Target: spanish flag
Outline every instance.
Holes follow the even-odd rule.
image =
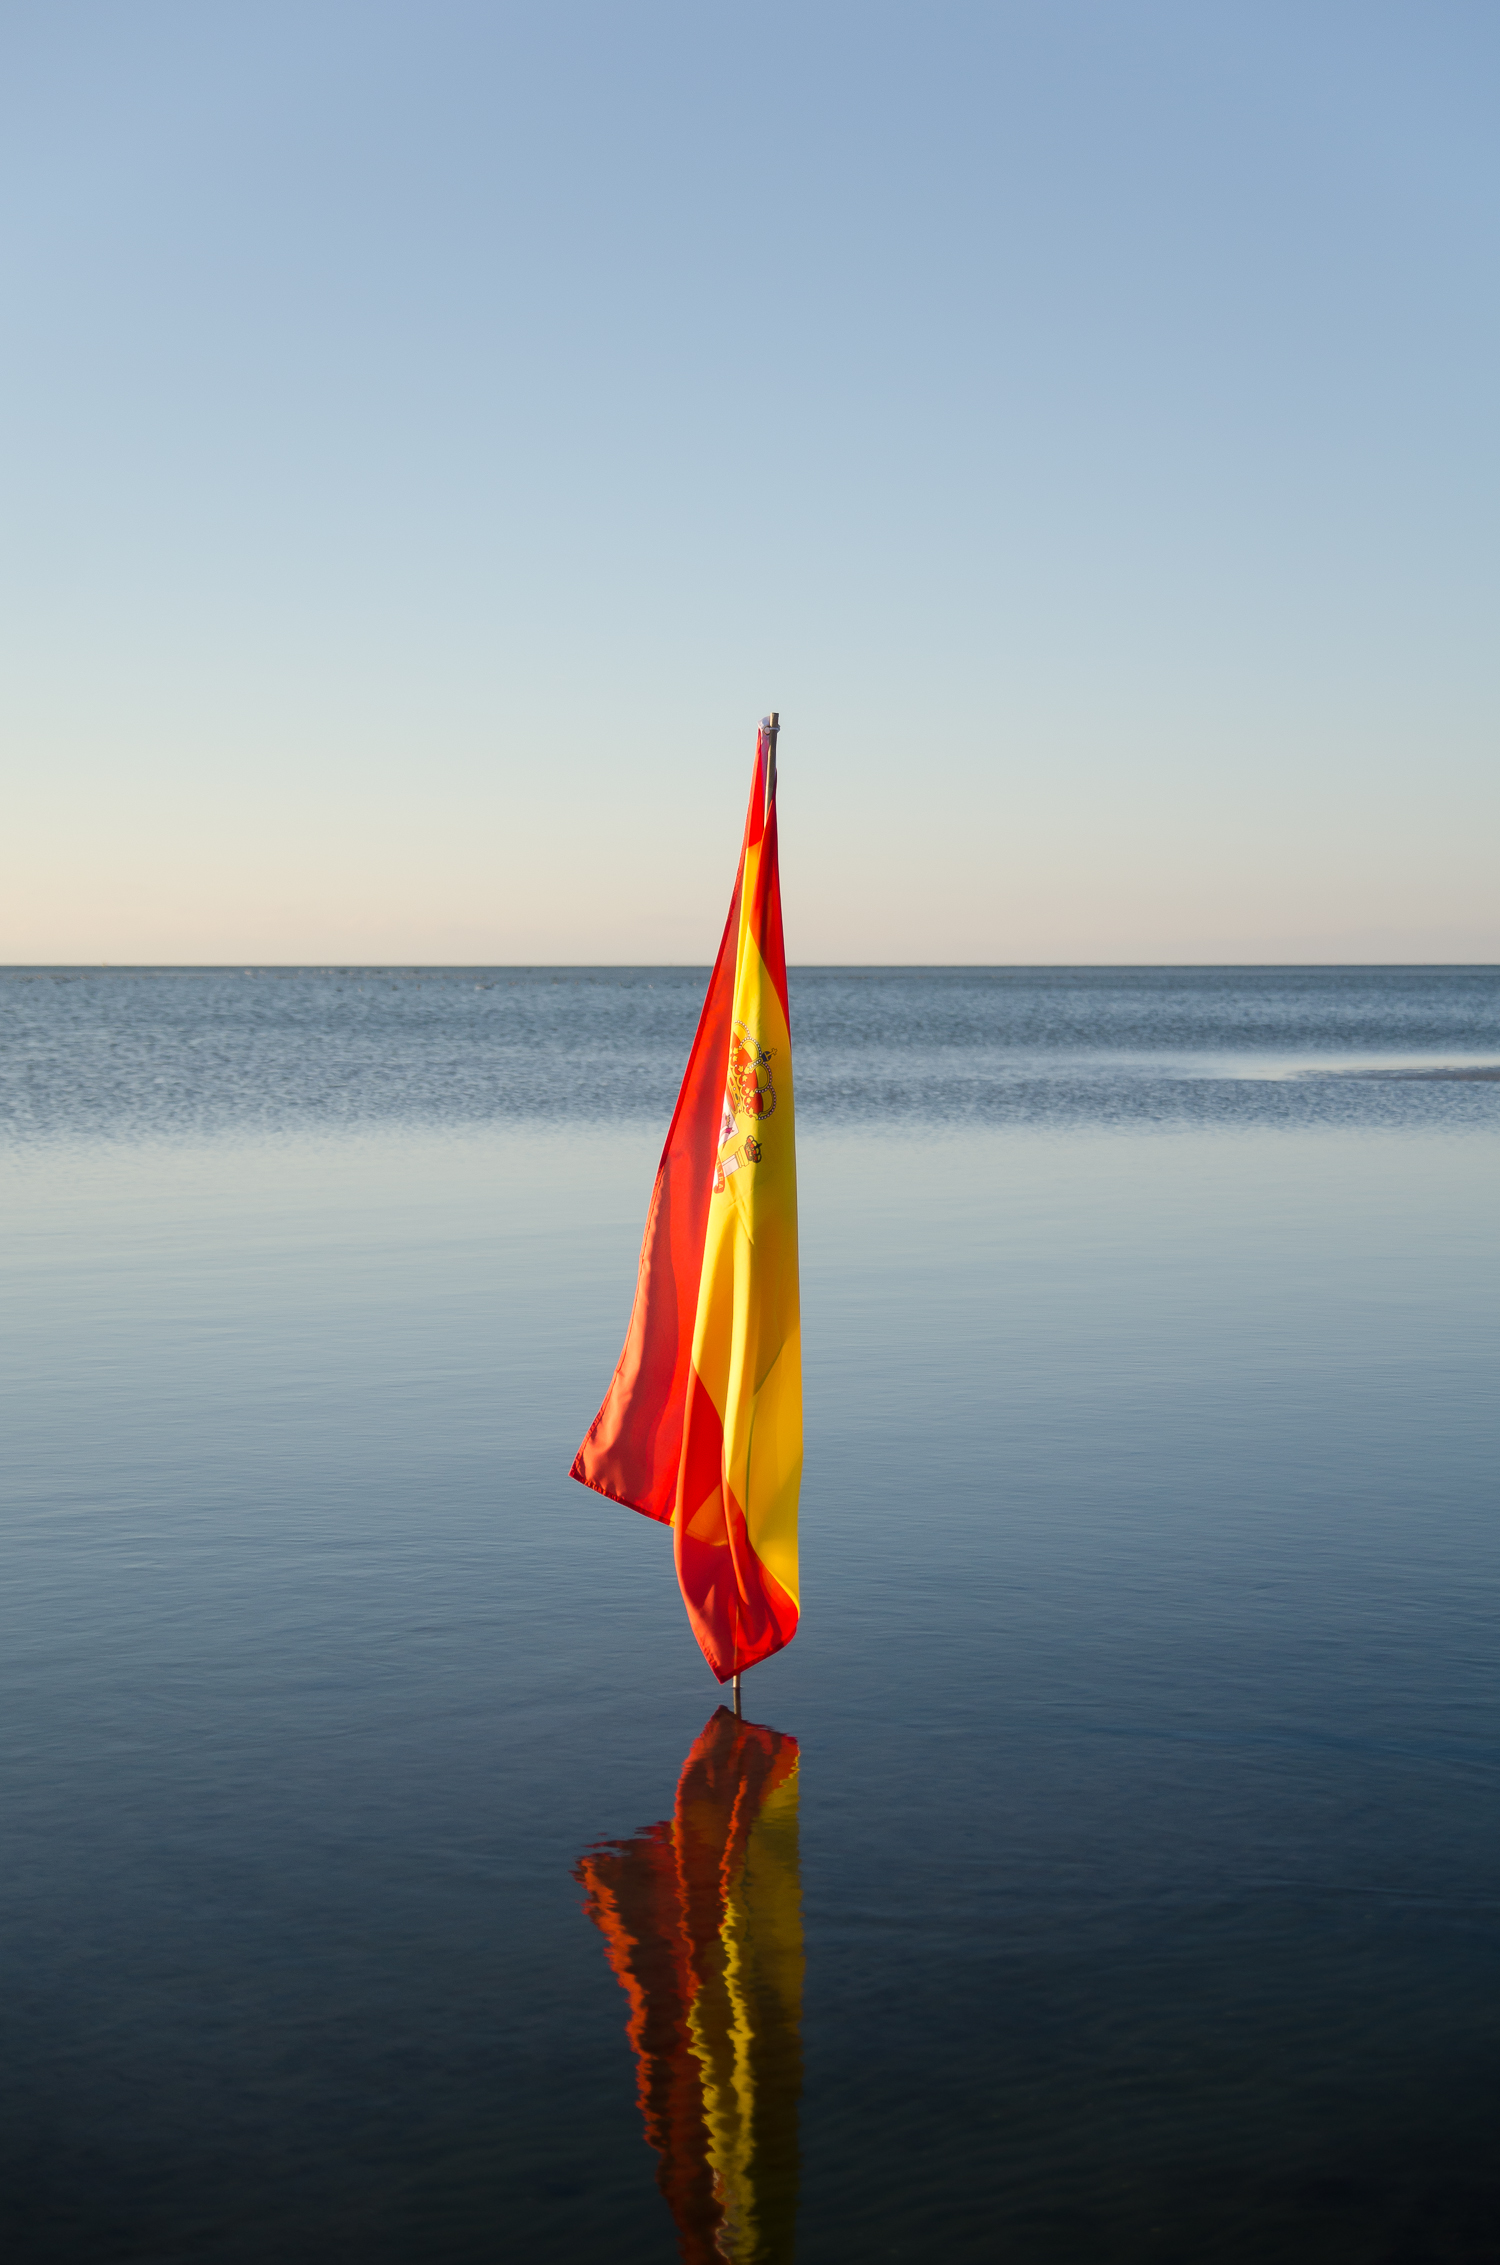
[[[794,1738],[739,1720],[720,1706],[683,1763],[674,1817],[624,1841],[598,1844],[574,1872],[629,2005],[628,2034],[637,2062],[637,2090],[648,2142],[658,2155],[658,2182],[674,2217],[683,2265],[791,2265],[799,2182],[798,2107],[802,2076],[800,2027],[804,1964],[798,1855],[798,1747]]]
[[[761,725],[741,858],[726,926],[657,1175],[645,1230],[633,1313],[615,1378],[571,1468],[579,1482],[673,1528],[676,1566],[691,1625],[708,1663],[721,1683],[785,1646],[796,1631],[799,1609],[797,1509],[803,1453],[793,1086],[775,799],[775,720]]]

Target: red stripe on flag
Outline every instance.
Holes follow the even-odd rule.
[[[777,994],[789,1034],[791,1029],[779,872],[779,833],[776,810],[773,804],[766,830],[767,839],[756,878],[756,886],[749,910],[750,925],[763,961]]]
[[[741,888],[738,874],[731,906],[656,1180],[643,1239],[635,1301],[623,1352],[603,1404],[578,1451],[569,1475],[599,1492],[662,1522],[671,1522],[676,1500],[693,1337],[719,1132],[731,1023]]]

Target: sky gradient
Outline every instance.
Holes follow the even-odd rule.
[[[253,9],[91,1],[0,10],[0,742],[0,961],[707,962],[718,944],[761,712],[780,708],[786,944],[793,962],[1077,962],[1499,959],[1496,610],[1500,18],[1487,6],[1346,4],[659,7],[259,2]]]

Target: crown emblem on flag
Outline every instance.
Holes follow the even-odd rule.
[[[763,1120],[775,1111],[776,1098],[770,1065],[773,1050],[762,1049],[744,1023],[736,1022],[733,1026],[729,1075],[729,1099],[734,1112]]]

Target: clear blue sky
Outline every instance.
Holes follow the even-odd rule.
[[[788,951],[798,961],[1500,959],[1496,669],[1500,12],[1437,0],[1164,0],[1162,5],[626,6],[12,0],[0,13],[3,490],[0,494],[0,958],[11,960],[706,960],[722,923],[758,714],[781,708]]]

